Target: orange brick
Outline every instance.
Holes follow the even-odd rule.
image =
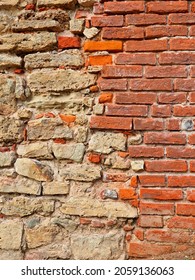
[[[90,153],[88,156],[89,161],[93,163],[99,163],[101,160],[101,156],[98,154],[96,154]]]
[[[112,102],[113,94],[111,93],[102,93],[99,98],[99,103],[106,103],[109,102],[107,103]]]
[[[112,56],[108,55],[98,55],[96,56],[89,56],[89,60],[88,65],[92,65],[90,66],[97,65],[103,65],[112,64]]]
[[[122,199],[126,200],[127,199],[134,199],[135,197],[135,190],[133,189],[120,189],[119,192],[119,198]]]
[[[95,51],[109,51],[113,52],[122,51],[123,47],[123,45],[121,41],[116,41],[112,40],[114,41],[89,41],[85,42],[84,47],[84,51],[92,52]]]
[[[62,120],[63,121],[69,124],[75,121],[76,120],[76,116],[70,115],[59,114],[59,115]]]
[[[58,48],[61,49],[76,48],[80,48],[80,38],[76,37],[69,37],[59,36],[58,39]]]

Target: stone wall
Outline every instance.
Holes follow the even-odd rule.
[[[0,259],[161,259],[190,259],[195,257],[195,175],[195,148],[194,120],[195,112],[195,52],[195,3],[191,1],[118,1],[72,0],[0,0],[0,217]]]

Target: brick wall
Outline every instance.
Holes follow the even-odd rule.
[[[195,6],[193,1],[118,1],[72,0],[0,0],[0,200],[0,259],[185,259],[193,259],[195,255],[195,203],[195,151],[194,147],[195,83]]]

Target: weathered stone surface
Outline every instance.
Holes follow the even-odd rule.
[[[32,116],[32,111],[26,108],[21,108],[19,109],[18,109],[17,113],[19,118],[24,119],[30,119]]]
[[[12,30],[15,32],[25,32],[30,31],[28,32],[37,31],[45,31],[43,30],[49,31],[53,31],[57,32],[61,30],[59,22],[58,22],[54,20],[22,20],[18,22],[14,24],[13,23]]]
[[[118,199],[118,193],[114,190],[106,189],[102,191],[101,196],[103,199],[108,199],[106,198],[114,199]]]
[[[83,30],[84,30],[84,26],[85,20],[83,19],[73,19],[69,21],[70,25],[70,31],[75,34],[82,34]]]
[[[49,166],[38,161],[39,160],[34,160],[26,158],[18,158],[14,166],[17,173],[21,175],[29,178],[34,179],[38,181],[51,181],[53,178],[53,172]]]
[[[70,9],[74,8],[75,4],[76,4],[76,0],[38,0],[38,5],[39,7],[46,6],[55,6],[59,7],[70,8]]]
[[[78,223],[70,219],[66,218],[53,218],[52,220],[51,218],[51,223],[52,223],[59,226],[63,227],[66,231],[70,232],[74,232],[77,227],[78,227]]]
[[[34,120],[28,122],[28,139],[31,140],[39,140],[37,139],[43,140],[47,140],[51,139],[58,138],[72,139],[73,135],[73,133],[69,127],[63,124],[62,120],[58,118],[43,118]]]
[[[25,67],[28,69],[45,68],[57,67],[62,66],[73,66],[78,67],[83,66],[84,62],[84,60],[79,50],[65,50],[65,51],[58,53],[53,53],[49,52],[45,53],[38,53],[26,55],[24,59],[25,63]]]
[[[40,247],[40,246],[49,244],[54,241],[55,238],[59,231],[58,227],[50,225],[46,226],[45,227],[44,225],[37,228],[30,229],[26,229],[25,232],[26,240],[28,248],[35,248]]]
[[[62,182],[52,181],[54,182],[49,182],[43,183],[43,195],[64,195],[69,193],[69,191],[70,185],[69,187],[69,182]]]
[[[144,169],[144,161],[142,160],[138,161],[131,161],[131,166],[132,170],[136,172],[141,171],[145,170]]]
[[[181,130],[183,130],[190,131],[194,129],[194,123],[192,119],[183,119],[181,125]]]
[[[132,218],[137,216],[137,209],[131,206],[130,204],[122,202],[100,201],[86,197],[78,198],[74,197],[70,197],[62,206],[60,209],[62,213],[70,215],[88,216],[103,217],[111,217],[115,218],[119,217],[128,218]]]
[[[26,98],[25,92],[25,88],[26,84],[24,79],[20,77],[16,77],[16,81],[15,96],[16,98],[21,100],[25,100]]]
[[[80,164],[74,165],[72,164],[60,170],[60,175],[64,176],[66,180],[67,179],[78,181],[93,181],[98,179],[101,177],[100,170],[101,170],[100,167],[87,164]]]
[[[97,115],[99,115],[103,114],[104,110],[104,105],[100,104],[97,104],[93,106],[93,113]]]
[[[127,142],[128,147],[130,145],[137,145],[142,143],[142,135],[141,134],[137,134],[135,135],[129,136]]]
[[[97,234],[93,233],[85,234],[79,234],[81,235],[76,234],[72,235],[71,240],[71,245],[73,253],[74,259],[79,260],[83,259],[88,260],[108,260],[125,259],[124,248],[124,233],[119,231],[112,231],[105,234]]]
[[[23,254],[19,251],[7,250],[9,251],[5,250],[0,250],[0,260],[23,260]]]
[[[43,215],[47,215],[51,214],[54,210],[54,201],[50,200],[46,200],[39,198],[30,198],[19,196],[20,197],[15,197],[11,200],[5,201],[2,208],[1,212],[6,215],[9,216],[18,216],[22,217],[31,215],[32,214],[37,213]]]
[[[20,249],[22,236],[23,228],[23,224],[19,221],[12,221],[7,220],[0,223],[0,249],[12,250]]]
[[[10,166],[15,162],[16,158],[16,154],[13,152],[7,152],[1,153],[0,151],[0,167],[8,167]]]
[[[95,27],[91,27],[93,28],[85,28],[83,33],[85,36],[86,37],[89,39],[90,39],[96,36],[100,31],[100,30]]]
[[[5,13],[5,10],[1,10],[3,11],[0,11],[0,33],[4,33],[9,31],[11,30],[11,26],[13,19],[13,15],[12,17],[8,14],[10,13]]]
[[[74,138],[78,143],[80,142],[82,143],[86,141],[87,140],[88,130],[87,128],[83,127],[76,127],[74,133]]]
[[[118,133],[96,132],[96,133],[92,135],[91,139],[89,142],[89,150],[107,154],[113,151],[114,149],[117,150],[125,151],[126,147],[126,138],[122,133]]]
[[[22,58],[15,55],[9,54],[0,54],[0,68],[2,69],[14,67],[20,67],[22,62]]]
[[[94,4],[96,0],[78,0],[78,2],[81,6],[86,7],[92,7]]]
[[[53,143],[52,148],[52,152],[53,150],[54,156],[58,159],[67,159],[72,160],[77,162],[81,162],[83,158],[85,152],[85,148],[84,144],[80,143],[76,144],[57,144]]]
[[[53,159],[52,152],[51,148],[48,142],[46,142],[36,141],[38,142],[25,144],[19,145],[17,147],[17,153],[19,156],[32,158],[43,159]]]
[[[11,7],[16,6],[19,2],[19,0],[8,0],[10,1],[4,0],[0,0],[0,5],[1,9],[3,7]]]
[[[16,108],[15,93],[15,81],[13,77],[14,76],[9,76],[4,74],[0,74],[0,114],[2,115],[6,115],[10,114],[14,112]]]
[[[45,51],[49,50],[52,48],[57,44],[57,40],[55,34],[56,33],[45,32],[42,32],[38,33],[32,33],[34,34],[26,33],[18,33],[2,35],[0,38],[1,42],[1,46],[0,51],[5,51],[12,50],[14,49],[16,53],[22,53],[20,52],[28,53],[26,52]]]
[[[0,142],[11,142],[18,143],[22,141],[23,137],[23,131],[24,125],[22,121],[7,117],[0,116]]]
[[[94,84],[96,80],[96,76],[82,71],[77,71],[69,69],[65,70],[64,69],[61,69],[57,70],[42,70],[38,71],[38,70],[28,75],[27,79],[27,83],[31,91],[35,93],[54,92],[58,93],[62,92],[73,91],[78,91],[82,89],[86,88]]]
[[[129,169],[131,167],[131,163],[130,159],[126,158],[123,158],[119,156],[115,153],[114,153],[110,155],[106,158],[106,159],[104,163],[104,164],[109,166],[109,165],[113,167],[111,168],[118,169]]]

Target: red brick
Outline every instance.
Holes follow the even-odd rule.
[[[146,187],[150,186],[150,187],[154,186],[152,187],[158,187],[165,186],[165,176],[163,175],[139,175],[139,181],[141,186],[145,186]]]
[[[172,38],[174,39],[170,39],[170,50],[186,50],[190,51],[191,50],[195,50],[195,39],[189,38],[191,39],[185,38]]]
[[[105,2],[104,5],[104,12],[114,14],[124,14],[136,12],[143,12],[144,10],[144,1],[130,1],[132,2],[127,1],[123,1],[121,2]]]
[[[195,190],[188,190],[187,193],[187,200],[192,201],[190,202],[195,202]]]
[[[186,135],[181,133],[173,132],[172,133],[166,132],[161,132],[163,133],[157,132],[146,132],[144,136],[144,142],[147,144],[175,144],[173,145],[185,144],[186,142]]]
[[[129,255],[130,257],[143,258],[152,257],[160,255],[167,254],[172,252],[172,246],[170,245],[154,244],[156,243],[143,242],[139,243],[134,241],[135,242],[131,242],[129,248]]]
[[[195,143],[195,134],[192,134],[188,136],[188,143],[194,145]]]
[[[185,203],[179,203],[181,204],[176,204],[176,214],[186,216],[195,216],[195,204]]]
[[[187,102],[186,101],[186,97],[187,99],[186,93],[180,92],[172,92],[170,93],[160,93],[158,96],[158,103],[170,104],[170,103],[174,104]]]
[[[186,161],[180,160],[154,160],[152,161],[145,161],[145,170],[149,172],[185,172],[189,169],[188,168]]]
[[[191,172],[195,172],[195,161],[190,161],[190,170]],[[191,158],[195,158],[193,156],[195,155],[192,155]],[[190,148],[189,147],[189,149],[190,149]],[[194,151],[194,150],[193,149],[193,151]]]
[[[191,4],[191,10],[194,14],[195,10],[195,3],[193,1]]]
[[[138,225],[141,227],[152,227],[159,228],[163,227],[163,221],[162,216],[153,216],[141,215],[138,220]]]
[[[88,160],[93,163],[100,163],[101,159],[101,155],[92,153],[91,152],[88,156]]]
[[[146,158],[150,157],[155,158],[160,158],[164,157],[164,149],[163,147],[159,147],[141,146],[139,145],[137,146],[132,145],[128,147],[130,157],[135,158],[146,157]]]
[[[143,105],[132,105],[127,106],[121,105],[107,105],[106,108],[106,112],[105,110],[106,115],[113,116],[117,115],[120,116],[147,116],[147,106]]]
[[[125,20],[127,25],[131,25],[144,26],[158,24],[166,24],[166,17],[165,15],[147,14],[132,14],[130,15],[126,15]]]
[[[137,90],[150,91],[152,90],[157,91],[162,90],[167,91],[171,91],[172,89],[172,84],[171,79],[132,79],[130,82],[131,91],[132,90]]]
[[[128,41],[125,43],[125,51],[130,52],[137,52],[141,51],[145,52],[150,51],[163,51],[167,50],[168,46],[167,40],[163,39],[165,40],[144,40],[138,41],[134,40]]]
[[[152,13],[162,14],[186,12],[188,12],[188,1],[175,1],[177,2],[169,1],[153,1],[146,4],[147,10],[147,12]]]
[[[165,77],[163,78],[170,77],[187,77],[187,70],[185,66],[146,66],[145,69],[145,77],[150,78],[158,78]]]
[[[195,26],[191,26],[189,32],[189,36],[195,36]]]
[[[154,104],[152,103],[156,102],[156,93],[142,92],[141,93],[137,92],[128,93],[124,93],[120,92],[122,93],[117,93],[115,96],[115,102],[119,104]]]
[[[142,66],[138,66],[134,65],[135,66],[104,66],[102,72],[102,77],[108,78],[112,78],[129,77],[142,77]]]
[[[177,64],[188,65],[195,64],[195,53],[185,52],[176,52],[178,53],[170,52],[159,53],[159,63],[162,64]]]
[[[133,120],[134,124],[134,129],[137,130],[155,130],[159,131],[163,130],[164,126],[164,124],[163,120],[159,119],[147,118],[148,119],[144,118],[137,118]]]
[[[143,241],[144,239],[144,231],[141,229],[135,229],[133,232],[133,233],[139,240]]]
[[[115,52],[122,51],[123,47],[122,42],[120,41],[86,41],[84,45],[84,51],[88,52],[101,51],[106,51]]]
[[[177,119],[169,119],[168,121],[167,119],[166,128],[167,130],[174,131],[179,131],[180,129],[181,121]]]
[[[129,199],[131,199],[135,198],[136,192],[135,194],[135,189],[119,189],[119,198],[124,200]]]
[[[187,229],[191,229],[191,230],[195,229],[195,217],[181,217],[177,216],[175,217],[171,217],[173,218],[169,219],[167,224],[168,228],[176,228]]]
[[[100,78],[98,81],[98,85],[101,90],[113,90],[118,91],[123,90],[127,90],[127,80],[125,79],[106,79]]]
[[[189,100],[190,104],[195,104],[195,92],[191,92],[189,95]]]
[[[93,9],[93,13],[96,14],[103,14],[104,10],[104,8],[103,4],[99,3],[94,3]]]
[[[195,149],[188,147],[167,147],[166,151],[167,151],[166,153],[168,158],[195,158]]]
[[[25,7],[25,10],[33,10],[34,11],[36,7],[35,4],[31,3],[29,5],[28,3]]]
[[[195,187],[195,176],[187,175],[183,176],[168,176],[168,186],[171,187]]]
[[[112,56],[108,55],[98,55],[94,56],[89,56],[88,66],[89,65],[103,65],[112,64]]]
[[[108,16],[92,16],[91,18],[92,26],[98,27],[102,27],[123,26],[123,16],[121,15],[116,15],[110,16],[106,15]]]
[[[91,227],[96,228],[104,228],[105,227],[105,223],[99,222],[101,221],[93,220],[91,223]]]
[[[146,231],[145,236],[146,240],[150,241],[161,242],[181,243],[184,243],[192,241],[192,237],[189,231],[182,231],[182,235],[181,232],[175,232],[170,230],[164,229],[150,229]]]
[[[138,186],[138,177],[136,176],[132,176],[131,179],[130,183],[130,187],[137,188]]]
[[[103,181],[106,182],[125,182],[129,180],[130,178],[130,176],[125,174],[126,173],[110,173],[104,172],[103,175]]]
[[[162,189],[157,189],[141,188],[140,191],[140,198],[142,199],[146,199],[163,200],[180,200],[184,197],[183,196],[182,190],[178,190]]]
[[[170,117],[172,113],[171,110],[171,106],[169,105],[152,105],[151,108],[151,116],[156,117]]]
[[[99,97],[99,103],[108,103],[112,102],[113,96],[113,94],[111,93],[102,93]]]
[[[86,225],[90,224],[92,220],[90,219],[80,217],[80,224]]]
[[[191,24],[195,24],[195,17],[194,13],[180,13],[178,14],[171,14],[168,16],[168,20],[169,24],[185,24],[183,25]]]
[[[103,28],[102,37],[104,39],[131,39],[131,38],[135,39],[139,39],[144,38],[144,29],[139,27],[126,27],[120,28],[122,27],[117,28],[113,28],[109,27],[111,28]]]
[[[191,116],[195,116],[195,106],[193,105],[184,106],[180,105],[175,105],[173,111],[173,115],[176,116],[184,117]]]
[[[156,63],[156,57],[154,53],[135,53],[131,54],[121,53],[122,54],[118,54],[117,53],[115,62],[116,64],[120,64],[129,65],[127,64],[133,65],[131,64],[138,65],[155,65]]]
[[[140,212],[141,214],[156,215],[174,215],[174,203],[147,203],[142,201],[141,203],[140,201]]]
[[[58,48],[61,49],[76,48],[80,48],[81,44],[80,42],[80,38],[78,37],[69,37],[59,36],[58,39]]]
[[[188,30],[186,26],[181,26],[177,25],[179,26],[155,26],[147,27],[145,33],[146,31],[146,38],[155,38],[166,37],[183,36],[187,36],[188,32]]]
[[[112,129],[127,130],[131,130],[132,128],[132,120],[131,118],[115,117],[97,116],[92,116],[90,122],[90,128],[101,129]]]

